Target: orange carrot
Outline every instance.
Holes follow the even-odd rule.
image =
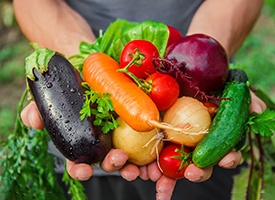
[[[131,128],[137,131],[143,132],[152,130],[155,127],[151,124],[154,124],[159,121],[159,112],[156,106],[149,96],[142,91],[128,76],[123,73],[117,71],[119,68],[119,64],[113,59],[109,56],[105,54],[101,53],[95,53],[88,56],[84,63],[83,68],[83,75],[84,79],[94,90],[99,92],[100,96],[104,93],[108,93],[112,96],[110,97],[116,112]]]

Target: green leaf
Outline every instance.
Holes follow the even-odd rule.
[[[25,65],[26,75],[29,79],[34,80],[35,78],[34,74],[33,73],[33,69],[36,68],[41,74],[47,71],[48,69],[48,63],[56,52],[46,48],[41,48],[35,43],[31,43],[31,44],[35,50],[34,52],[25,59]]]
[[[22,110],[24,100],[26,99],[27,89],[22,96],[18,106],[18,110],[13,133],[9,135],[8,140],[1,142],[0,161],[0,180],[1,186],[0,188],[1,200],[18,199],[26,200],[31,199],[51,199],[55,200],[60,199],[65,199],[63,192],[60,185],[56,184],[57,182],[56,174],[54,170],[54,159],[53,155],[48,153],[48,142],[50,139],[47,132],[44,130],[34,130],[25,126],[21,120],[20,114]]]
[[[249,119],[247,124],[251,126],[252,131],[259,134],[263,137],[268,137],[272,136],[275,130],[275,111],[268,108],[265,111],[260,114],[258,113],[252,113]]]
[[[87,198],[86,193],[85,195],[85,190],[83,186],[79,181],[74,179],[70,177],[66,169],[65,167],[63,175],[62,180],[68,187],[69,185],[68,194],[70,194],[72,196],[72,200],[86,200]]]
[[[119,61],[120,55],[123,48],[129,41],[136,39],[142,39],[147,40],[153,43],[157,48],[160,54],[160,56],[164,56],[169,35],[168,29],[166,25],[160,22],[150,20],[141,22],[132,22],[122,19],[118,19],[110,25],[103,36],[100,45],[99,51],[107,54],[112,57],[117,61]]]
[[[169,32],[167,26],[167,25],[160,22],[149,20],[141,22],[135,23],[131,26],[127,26],[125,30],[122,34],[122,42],[126,44],[128,42],[134,39],[142,39],[147,40],[153,43],[157,48],[159,52],[161,57],[165,55],[167,40],[168,42]]]
[[[102,128],[103,133],[107,133],[117,127],[118,127],[118,124],[114,118],[111,112],[115,110],[114,109],[111,99],[110,101],[110,94],[103,94],[101,98],[99,94],[99,93],[95,91],[85,82],[82,85],[86,88],[85,95],[85,101],[80,112],[81,115],[80,118],[82,121],[85,117],[89,117],[94,114],[95,118],[93,124],[97,126],[101,126]],[[93,105],[93,108],[91,108],[91,105]],[[94,105],[96,105],[96,108],[94,108]]]
[[[84,62],[88,55],[92,53],[98,52],[105,53],[119,62],[120,55],[122,50],[127,43],[132,40],[137,39],[142,39],[147,40],[151,42],[155,45],[158,50],[161,57],[165,56],[166,46],[169,35],[169,31],[166,24],[159,22],[150,20],[141,22],[134,22],[123,19],[118,19],[110,24],[104,34],[96,39],[96,40],[93,44],[89,44],[85,42],[82,42],[79,47],[80,53],[72,56],[69,58],[74,66],[78,66],[80,71],[81,71]]]

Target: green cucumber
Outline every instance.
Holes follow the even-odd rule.
[[[242,150],[245,146],[247,142],[247,135],[248,134],[244,133],[243,134],[236,145],[235,146],[233,150],[235,151]]]
[[[231,69],[229,72],[227,79],[227,82],[231,82],[234,81],[246,83],[248,82],[248,77],[245,71],[244,71],[240,69]]]
[[[251,100],[250,92],[245,79],[240,79],[240,75],[241,77],[243,73],[240,69],[240,73],[235,73],[230,75],[230,81],[226,85],[221,98],[229,98],[226,100],[222,100],[220,104],[219,109],[206,136],[201,140],[194,150],[192,155],[192,159],[194,163],[197,167],[204,168],[212,166],[216,164],[227,154],[234,148],[244,134],[246,130],[246,125],[249,115],[249,111]]]

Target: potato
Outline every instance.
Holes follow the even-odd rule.
[[[117,122],[119,123],[119,127],[114,130],[112,134],[112,140],[114,149],[115,148],[124,150],[129,156],[128,162],[141,166],[146,165],[156,160],[158,154],[162,149],[164,143],[162,139],[162,133],[159,133],[159,129],[154,129],[149,132],[138,132],[134,130],[121,119],[123,118],[118,117]]]

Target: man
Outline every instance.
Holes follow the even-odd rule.
[[[117,18],[124,18],[133,21],[154,20],[161,21],[176,28],[181,31],[183,35],[190,35],[196,33],[204,33],[214,38],[220,42],[225,49],[229,57],[233,56],[251,30],[260,12],[263,1],[259,0],[252,1],[248,0],[209,0],[205,1],[199,0],[177,0],[169,1],[163,0],[157,1],[139,0],[141,1],[121,0],[70,0],[66,1],[62,0],[46,0],[42,1],[24,0],[13,0],[15,14],[21,30],[30,41],[37,42],[40,46],[49,48],[60,52],[67,56],[78,53],[78,46],[81,41],[93,43],[100,29],[105,29],[113,21]],[[139,177],[144,180],[150,179],[156,183],[157,199],[170,199],[177,181],[168,178],[162,175],[157,166],[156,162],[140,168],[134,165],[127,163],[128,155],[121,150],[113,149],[106,157],[101,166],[103,170],[110,173],[119,170],[121,177],[129,181],[133,181]],[[22,118],[25,124],[37,129],[41,129],[43,125],[42,121],[35,104],[32,102],[22,111]],[[77,164],[67,161],[67,170],[72,177],[79,180],[88,180],[95,171],[91,166],[84,164]],[[203,182],[209,179],[213,173],[213,168],[201,169],[192,164],[187,169],[185,173],[186,179],[192,182]],[[220,161],[219,166],[230,169],[238,166],[241,160],[241,152],[231,152]],[[262,112],[265,108],[265,104],[253,94],[251,107],[251,111]],[[181,196],[186,196],[183,192]]]

